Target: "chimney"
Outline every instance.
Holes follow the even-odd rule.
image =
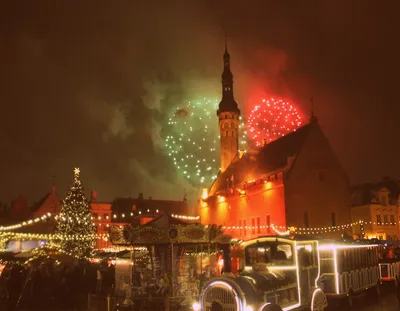
[[[138,198],[139,200],[143,200],[143,193],[139,193]]]
[[[97,192],[94,190],[92,190],[91,195],[91,202],[96,202],[97,200]]]

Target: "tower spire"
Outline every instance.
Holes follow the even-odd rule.
[[[220,136],[220,160],[221,158],[220,166],[221,172],[224,172],[238,153],[239,149],[238,131],[239,125],[240,111],[233,95],[233,75],[230,68],[230,57],[227,46],[227,35],[225,31],[225,51],[223,55],[223,59],[224,63],[223,72],[221,76],[222,92],[222,98],[218,108],[217,115],[219,120]]]
[[[220,112],[228,112],[226,111],[232,112],[234,111],[240,113],[238,106],[234,98],[233,91],[233,75],[231,71],[230,64],[230,56],[228,52],[227,45],[227,35],[225,31],[225,51],[223,55],[223,61],[224,63],[223,72],[221,76],[222,90],[222,99],[219,105],[219,109],[217,114]]]
[[[225,53],[228,53],[227,42],[227,33],[225,30]]]

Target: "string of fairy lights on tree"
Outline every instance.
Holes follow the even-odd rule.
[[[218,120],[216,116],[216,112],[218,108],[218,101],[205,98],[204,99],[187,103],[185,107],[176,109],[173,114],[169,119],[165,141],[165,150],[173,162],[179,174],[183,176],[194,186],[202,186],[210,184],[217,176],[219,171],[219,165],[218,161],[220,148]],[[245,127],[242,121],[239,126],[239,142],[241,150],[246,150],[247,135]]]
[[[263,146],[264,142],[269,143],[289,133],[294,131],[302,125],[303,121],[301,116],[295,107],[288,102],[280,99],[271,98],[267,99],[262,99],[261,102],[256,104],[251,110],[247,121],[247,125],[249,140],[257,147]]]
[[[91,237],[96,231],[94,223],[92,221],[92,217],[89,203],[83,192],[83,187],[79,177],[80,172],[79,168],[74,168],[74,174],[73,183],[66,196],[62,202],[60,215],[58,215],[57,222],[56,232],[64,236],[77,235],[85,238],[74,240],[65,239],[60,241],[60,247],[66,251],[79,255],[77,256],[85,256],[91,253],[95,239]]]

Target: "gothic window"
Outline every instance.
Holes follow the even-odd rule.
[[[270,215],[266,215],[266,229],[267,233],[270,233],[271,232],[270,227],[271,223],[270,219]]]
[[[304,224],[305,228],[309,228],[309,222],[308,213],[306,212],[304,212],[303,216],[304,220]]]
[[[385,206],[387,205],[387,200],[388,202],[387,197],[387,195],[382,195],[381,198],[381,204]]]
[[[334,228],[336,225],[336,213],[332,212],[334,213],[331,213],[331,223]]]

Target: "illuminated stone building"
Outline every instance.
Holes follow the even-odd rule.
[[[359,225],[353,226],[353,235],[357,238],[363,237],[368,239],[375,238],[383,240],[390,240],[399,241],[399,235],[400,209],[399,204],[400,186],[399,181],[387,178],[375,184],[363,184],[352,187],[351,192],[351,212],[352,222],[356,222],[363,221],[363,226]]]
[[[222,99],[217,112],[220,127],[221,145],[221,169],[217,178],[208,190],[204,192],[197,209],[203,224],[217,223],[225,226],[225,232],[239,238],[248,238],[261,235],[276,234],[286,230],[286,226],[300,228],[302,232],[325,233],[325,229],[333,226],[337,233],[344,233],[340,230],[336,230],[336,226],[350,223],[349,196],[348,179],[320,126],[316,117],[312,117],[309,123],[289,134],[261,147],[254,152],[244,153],[238,151],[237,122],[240,112],[233,96],[233,76],[230,70],[230,58],[227,50],[224,51],[224,70],[222,76]]]

